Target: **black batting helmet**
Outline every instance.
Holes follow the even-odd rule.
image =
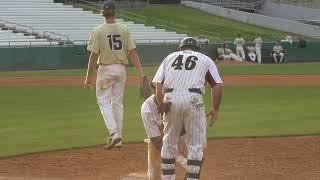
[[[183,39],[182,39],[180,43],[179,48],[181,49],[185,47],[191,48],[193,50],[198,51],[200,48],[199,43],[195,38],[191,37],[187,37]]]

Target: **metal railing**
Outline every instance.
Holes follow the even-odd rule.
[[[12,24],[12,25],[21,27],[23,28],[18,28],[24,30],[25,27],[27,32],[29,29],[29,33],[31,30],[31,33],[34,33],[34,29],[30,26],[25,25],[16,23],[9,21],[0,19],[0,23],[1,21],[5,23],[3,24]]]
[[[47,34],[53,34],[57,36],[61,36],[62,37],[66,39],[63,41],[68,41],[69,43],[70,39],[69,36],[62,34],[50,31],[44,31],[43,34],[44,38],[45,36],[46,38]],[[58,39],[56,40],[64,40],[60,38]],[[52,39],[57,39],[55,38],[54,38]]]
[[[30,26],[25,25],[9,21],[0,19],[0,25],[2,21],[4,25],[4,26],[8,28],[12,28],[23,33],[31,33],[29,34],[34,35],[36,36],[40,34],[37,32]],[[70,40],[69,36],[62,34],[50,31],[43,31],[43,36],[41,37],[48,40],[46,42],[54,42],[59,41],[64,43],[66,42],[70,42]],[[32,42],[44,42],[42,41],[19,41],[22,42],[30,42],[30,46]],[[60,37],[61,38],[51,38],[50,35],[50,34],[53,35]],[[19,42],[17,41],[6,41],[10,47],[10,42]],[[15,26],[13,27],[9,27],[5,24],[11,24]],[[49,40],[50,38],[53,40]],[[51,43],[50,44],[51,46]]]
[[[7,40],[9,41],[0,41],[0,48],[3,47],[33,47],[42,46],[40,47],[47,46],[60,46],[59,43],[60,42],[54,41],[13,41]]]
[[[244,1],[228,0],[194,0],[197,2],[204,3],[212,5],[217,6],[228,8],[237,9],[242,9],[254,11],[257,11],[259,6],[263,4],[266,0],[258,0],[251,2],[243,0]]]
[[[152,39],[148,39],[142,40],[143,39],[138,40],[134,40],[136,44],[147,44],[151,45],[160,44],[179,44],[179,42],[184,38],[170,39],[159,39],[155,38],[155,39],[150,38]],[[73,40],[73,45],[88,45],[89,40]],[[202,44],[208,44],[209,42],[210,41],[206,38],[198,38],[199,43]]]

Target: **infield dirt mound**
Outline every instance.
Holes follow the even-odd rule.
[[[255,138],[231,139],[217,139],[208,141],[208,147],[205,154],[205,159],[201,180],[304,180],[316,180],[320,179],[320,136],[304,136],[302,137]],[[138,172],[146,172],[147,168],[147,148],[145,144],[128,144],[121,148],[108,151],[104,150],[102,146],[89,148],[77,149],[27,155],[9,158],[0,160],[0,177],[21,177],[25,179],[32,180],[46,179],[49,180],[57,179],[62,180],[117,180],[131,173]],[[177,180],[182,180],[184,172],[181,168],[177,170]]]

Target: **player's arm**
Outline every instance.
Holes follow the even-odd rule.
[[[92,88],[94,85],[94,74],[97,63],[98,57],[99,55],[97,53],[91,52],[91,53],[88,64],[86,76],[85,83],[85,87],[88,88]]]
[[[156,95],[157,104],[159,105],[163,103],[163,98],[164,96],[162,92],[163,92],[163,85],[161,83],[157,83],[156,86],[156,90],[155,97]]]
[[[211,88],[212,106],[212,107],[207,116],[211,116],[210,123],[209,121],[209,126],[212,127],[216,121],[217,119],[218,113],[220,109],[220,106],[222,98],[222,87],[223,87],[221,78],[215,65],[213,62],[210,62],[210,66],[208,71],[206,75],[206,83],[207,81]]]
[[[156,100],[158,105],[162,104],[163,102],[163,89],[164,73],[164,63],[162,62],[157,71],[152,81],[152,82],[155,86],[156,87],[155,94]]]
[[[135,49],[130,49],[128,55],[130,60],[132,64],[137,70],[139,74],[139,75],[141,79],[144,75],[144,73],[142,69],[139,57]]]
[[[88,45],[87,50],[91,51],[91,53],[89,59],[86,76],[85,83],[85,87],[88,88],[92,88],[94,84],[94,74],[97,63],[99,56],[99,35],[97,31],[93,31],[90,37],[90,39]]]
[[[209,113],[211,113],[208,115],[211,115],[211,119],[209,123],[209,126],[212,127],[217,119],[217,116],[220,109],[220,107],[222,96],[222,83],[217,83],[212,87],[211,92],[211,94],[213,107]]]
[[[162,147],[162,136],[156,136],[158,137],[154,137],[150,138],[151,143],[156,147],[156,149],[160,151]]]
[[[152,144],[159,150],[161,150],[162,144],[162,132],[163,130],[160,125],[160,128],[156,123],[152,123],[155,122],[157,120],[158,116],[159,115],[150,112],[146,112],[144,109],[144,105],[143,104],[141,114],[144,126],[147,134]]]

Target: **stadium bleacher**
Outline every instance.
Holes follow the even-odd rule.
[[[13,45],[52,45],[61,44],[61,42],[67,42],[77,44],[86,44],[94,27],[104,22],[104,20],[99,14],[94,14],[90,11],[85,11],[81,8],[75,8],[71,5],[65,5],[61,3],[54,3],[53,0],[17,0],[13,1],[9,0],[0,0],[0,33],[9,33],[11,38],[1,39],[5,36],[0,36],[0,46]],[[126,25],[129,28],[136,43],[176,43],[188,35],[184,34],[178,34],[174,32],[169,32],[164,29],[157,29],[152,26],[146,26],[143,24],[136,24],[132,22],[127,22],[120,19],[116,20]]]
[[[255,12],[260,10],[261,6],[266,0],[190,0],[192,1],[209,4],[211,5],[218,6],[225,8],[235,9],[239,10],[250,11]]]
[[[56,45],[60,44],[56,41],[47,41],[47,39],[37,39],[37,37],[35,36],[29,35],[31,36],[25,36],[24,33],[13,33],[12,30],[1,30],[0,33],[0,46],[41,46]]]

